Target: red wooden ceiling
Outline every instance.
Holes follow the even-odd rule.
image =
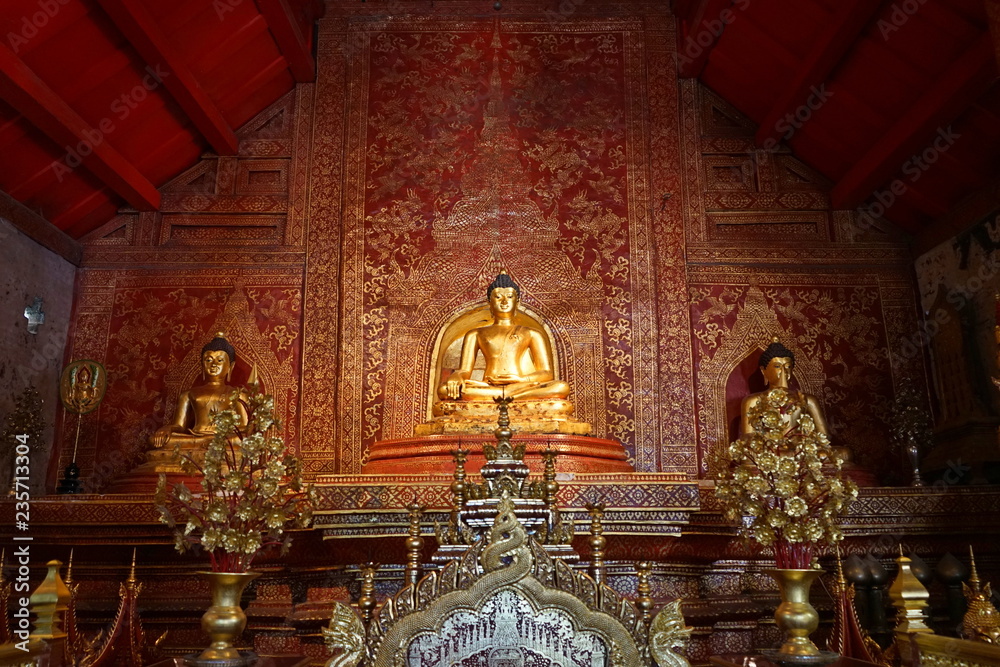
[[[156,188],[189,167],[206,151],[232,155],[238,150],[234,130],[293,87],[296,81],[313,81],[315,67],[312,55],[313,24],[323,10],[318,0],[5,0],[0,8],[0,157],[0,188],[77,239],[112,217],[121,206],[154,211],[160,203]]]
[[[883,216],[908,233],[924,236],[961,201],[986,188],[995,188],[1000,176],[1000,86],[997,82],[997,49],[991,38],[985,5],[989,0],[676,0],[673,8],[683,24],[679,34],[681,76],[696,76],[761,126],[756,138],[760,147],[783,139],[802,159],[833,181],[833,202],[838,209],[868,206],[876,195],[888,202],[894,180],[898,194]],[[801,110],[799,128],[787,122],[787,116],[811,100],[815,109]],[[925,154],[929,164],[912,159]],[[957,230],[945,230],[944,239]]]
[[[159,204],[158,187],[193,164],[205,151],[234,155],[237,145],[233,131],[292,87],[295,82],[313,80],[312,27],[323,5],[317,0],[3,0],[0,15],[0,188],[77,239],[111,218],[122,205],[153,211]],[[782,139],[804,160],[832,180],[835,206],[860,207],[898,180],[905,188],[883,215],[906,232],[925,235],[963,199],[1000,181],[1000,88],[996,81],[996,48],[990,37],[985,0],[675,0],[683,76],[696,76],[762,126],[756,138],[761,147]],[[786,117],[808,102],[815,89],[829,92],[829,99],[818,106],[788,137]],[[928,150],[949,127],[959,137],[943,151],[933,151],[934,163],[925,170],[909,159]]]

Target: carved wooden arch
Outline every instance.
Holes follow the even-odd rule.
[[[702,364],[699,371],[706,409],[703,415],[703,427],[707,436],[706,441],[710,452],[721,444],[727,445],[729,437],[726,410],[726,389],[730,376],[749,356],[762,352],[775,336],[795,354],[794,376],[803,391],[816,395],[821,395],[825,377],[821,362],[806,357],[796,346],[794,334],[780,324],[776,314],[769,306],[763,293],[757,285],[752,284],[747,291],[743,307],[737,314],[736,321],[724,337],[717,353],[708,361]],[[709,467],[708,473],[713,476],[716,471]]]

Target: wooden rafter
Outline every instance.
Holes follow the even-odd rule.
[[[678,33],[678,75],[682,78],[691,78],[699,76],[706,66],[710,55],[726,26],[724,12],[735,12],[732,8],[733,0],[699,0],[687,10],[688,19],[682,18],[682,28]]]
[[[83,146],[89,150],[75,150],[84,166],[131,205],[140,210],[155,210],[160,204],[160,194],[152,183],[131,163],[106,141],[101,131],[92,127],[6,46],[0,43],[0,97],[60,146],[78,147]]]
[[[311,53],[309,36],[303,34],[295,17],[286,0],[256,0],[257,7],[266,20],[272,34],[294,77],[297,82],[312,82],[315,78],[315,61]]]
[[[988,184],[949,209],[946,213],[927,226],[917,235],[913,250],[917,254],[924,253],[950,238],[967,230],[987,216],[997,212],[1000,200],[1000,176]]]
[[[238,151],[238,139],[216,106],[202,88],[168,38],[156,24],[155,20],[138,0],[98,0],[99,4],[134,48],[151,68],[161,68],[168,73],[162,79],[163,84],[188,116],[202,135],[219,155],[235,155]]]
[[[985,0],[986,9],[990,30],[992,34],[995,50],[995,55],[998,68],[1000,68],[1000,0]]]
[[[854,208],[868,198],[876,188],[884,184],[900,170],[907,157],[931,140],[937,131],[952,121],[987,89],[996,72],[993,49],[989,34],[984,33],[976,43],[959,57],[915,103],[904,118],[889,129],[883,136],[834,187],[831,196],[834,208]]]
[[[844,0],[839,6],[823,34],[816,40],[812,48],[784,89],[777,97],[761,124],[755,138],[758,147],[770,142],[773,146],[782,136],[780,120],[808,99],[813,88],[822,85],[844,57],[879,7],[879,3],[868,0]]]
[[[28,208],[3,191],[0,191],[0,217],[7,220],[28,237],[75,265],[79,266],[82,260],[82,248],[79,243],[56,227],[52,223]]]

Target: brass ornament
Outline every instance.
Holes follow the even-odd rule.
[[[334,601],[332,614],[329,624],[321,629],[325,646],[335,655],[326,663],[325,667],[353,667],[359,663],[365,654],[365,627],[361,620],[351,607],[339,601]]]
[[[681,609],[681,601],[678,599],[665,605],[654,618],[649,630],[649,651],[659,667],[690,667],[689,661],[676,652],[685,648],[690,638],[693,628],[686,626]]]
[[[897,610],[897,623],[894,631],[897,635],[915,633],[930,633],[934,631],[926,625],[929,593],[923,585],[916,577],[910,568],[911,560],[903,555],[902,546],[900,546],[900,554],[896,561],[898,566],[897,575],[888,589],[889,596],[893,605]]]
[[[573,630],[560,645],[585,643],[589,650],[603,651],[608,664],[637,665],[645,663],[644,624],[637,610],[614,591],[573,570],[563,562],[550,559],[538,543],[529,537],[516,517],[514,501],[507,491],[503,491],[494,523],[487,536],[473,544],[460,561],[451,561],[442,571],[429,573],[415,588],[408,585],[384,604],[370,629],[369,644],[374,667],[394,666],[402,655],[421,650],[460,651],[476,650],[481,644],[472,638],[487,627],[474,619],[489,613],[497,618],[495,633],[486,641],[496,650],[501,649],[524,657],[526,651],[540,650],[546,638],[553,639],[542,626],[533,624],[536,618],[551,619]],[[511,633],[518,617],[523,624],[520,639]],[[453,633],[451,649],[439,639]],[[570,655],[562,656],[568,665]]]
[[[65,409],[69,412],[80,415],[90,413],[99,407],[107,387],[107,375],[103,365],[96,361],[84,359],[71,362],[64,368],[60,378],[60,399]]]
[[[964,594],[968,603],[968,609],[963,619],[962,626],[962,635],[967,639],[996,645],[1000,645],[1000,614],[991,602],[992,594],[991,585],[987,581],[983,586],[979,580],[971,545],[970,547],[971,573],[967,584],[963,582],[962,586]]]

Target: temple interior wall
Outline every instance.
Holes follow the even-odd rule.
[[[41,418],[45,425],[41,442],[31,442],[31,467],[36,473],[30,476],[34,492],[42,492],[45,486],[44,470],[50,458],[56,422],[63,417],[59,405],[59,380],[67,337],[70,330],[76,268],[71,263],[27,237],[6,220],[0,217],[0,266],[4,267],[0,280],[0,399],[0,430],[4,430],[2,419],[14,412],[16,398],[29,386],[36,389],[42,402]],[[29,332],[25,309],[32,306],[36,297],[41,297],[44,317],[35,334]],[[5,449],[0,455],[0,479],[12,479],[14,451]]]
[[[888,414],[898,389],[911,385],[948,424],[980,427],[954,437],[996,443],[997,394],[985,395],[981,360],[994,361],[988,337],[995,273],[972,295],[977,331],[958,354],[964,314],[956,313],[926,342],[918,341],[920,311],[948,304],[949,286],[928,301],[928,271],[919,263],[915,282],[910,248],[888,226],[830,206],[830,184],[784,147],[757,149],[753,124],[704,85],[675,77],[674,24],[662,3],[588,1],[557,17],[512,0],[513,18],[460,14],[461,7],[442,1],[423,19],[378,16],[368,2],[329,7],[319,26],[316,83],[300,84],[241,129],[238,156],[208,156],[164,187],[158,212],[122,212],[86,238],[70,315],[73,267],[42,272],[27,239],[0,240],[22,285],[36,279],[49,318],[40,336],[73,322],[66,353],[47,360],[36,381],[52,410],[60,364],[85,357],[103,362],[110,378],[100,410],[82,419],[78,455],[85,492],[99,492],[142,460],[149,435],[171,417],[178,394],[197,381],[199,348],[217,331],[225,331],[239,351],[233,383],[242,383],[256,365],[265,389],[275,394],[288,441],[302,458],[308,475],[360,472],[372,442],[408,435],[426,416],[433,341],[450,316],[483,302],[485,284],[503,267],[522,285],[525,304],[551,327],[559,368],[573,387],[578,416],[596,425],[596,435],[620,439],[638,472],[676,471],[711,479],[713,453],[730,438],[740,397],[763,386],[753,372],[758,351],[776,335],[797,353],[798,386],[821,397],[835,438],[887,483],[906,484],[905,463],[890,446]],[[751,648],[773,638],[774,592],[765,589],[767,558],[737,541],[707,482],[680,535],[609,530],[610,585],[629,595],[635,590],[634,562],[654,560],[653,595],[660,601],[682,595],[695,635],[693,658]],[[327,657],[318,633],[330,599],[358,600],[357,565],[380,557],[379,598],[394,592],[402,582],[403,531],[411,488],[370,488],[357,482],[358,507],[329,491],[325,506],[373,521],[361,536],[324,540],[320,529],[298,534],[290,558],[267,554],[255,564],[266,574],[252,590],[251,631],[257,650]],[[199,558],[178,559],[146,498],[130,497],[118,504],[38,501],[37,559],[65,557],[74,544],[94,628],[110,618],[136,542],[150,635],[172,627],[171,647],[198,646],[197,616],[208,601]],[[868,489],[848,521],[845,554],[873,554],[889,567],[901,541],[936,566],[944,553],[974,542],[985,574],[998,572],[992,545],[998,498],[989,489]],[[0,340],[0,374],[44,351],[45,339],[26,337],[20,293],[1,325],[21,327]],[[72,454],[75,431],[70,423],[58,431],[47,477],[50,490]],[[962,285],[992,263],[986,250],[940,285]],[[586,517],[579,518],[576,547],[586,554]],[[943,592],[936,583],[934,604],[941,615]]]
[[[196,351],[217,330],[229,331],[241,355],[237,379],[255,362],[279,398],[288,438],[301,453],[308,474],[360,472],[369,446],[380,439],[406,437],[425,416],[434,336],[453,314],[480,302],[484,286],[504,267],[524,286],[524,301],[553,330],[559,365],[573,389],[578,416],[595,424],[595,435],[620,439],[637,471],[675,470],[708,477],[712,452],[728,437],[734,394],[751,385],[752,358],[775,334],[797,351],[803,384],[823,399],[836,439],[857,450],[858,460],[888,475],[886,411],[901,381],[926,385],[923,355],[894,356],[893,349],[917,327],[908,248],[877,224],[861,224],[858,212],[831,210],[827,183],[782,146],[766,151],[753,148],[753,125],[704,86],[673,74],[673,21],[666,12],[640,5],[632,12],[594,21],[598,6],[559,21],[528,17],[499,22],[439,12],[429,19],[372,21],[363,8],[333,10],[320,22],[317,83],[300,85],[240,130],[240,155],[206,158],[164,187],[160,212],[121,214],[86,238],[71,356],[103,360],[109,371],[109,392],[98,413],[83,424],[78,459],[95,490],[140,461],[149,433],[171,416],[177,394],[196,377]],[[58,465],[65,465],[68,433],[63,432]]]
[[[999,377],[996,328],[1000,287],[1000,257],[997,253],[1000,217],[995,210],[964,233],[952,238],[917,258],[915,264],[923,321],[900,348],[902,354],[927,354],[931,361],[937,446],[928,459],[925,467],[936,470],[960,469],[969,481],[996,483],[1000,478],[994,462],[1000,414],[1000,394],[996,390],[994,378]]]

